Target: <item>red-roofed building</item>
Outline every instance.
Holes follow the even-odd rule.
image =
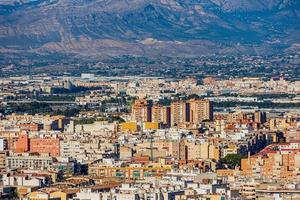
[[[242,170],[242,174],[249,176],[256,176],[274,179],[284,179],[296,181],[300,181],[300,175],[298,174],[300,170],[300,143],[286,143],[282,144],[272,144],[268,146],[261,151],[257,154],[249,157],[245,159],[242,159],[242,164],[241,168]]]

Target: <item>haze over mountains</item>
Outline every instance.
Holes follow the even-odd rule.
[[[300,43],[300,0],[295,0],[1,0],[0,5],[0,50],[1,54],[12,53],[17,54],[23,52],[50,52],[73,53],[81,55],[95,56],[140,55],[155,56],[159,55],[178,56],[193,56],[213,54],[262,54],[292,52],[299,51]]]

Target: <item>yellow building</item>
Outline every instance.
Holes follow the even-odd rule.
[[[50,199],[50,194],[44,192],[38,191],[34,191],[36,192],[32,192],[27,195],[27,198],[30,200],[46,200]]]
[[[224,196],[215,194],[210,194],[212,195],[204,195],[202,196],[206,199],[213,200],[223,200],[224,198]]]
[[[50,193],[51,200],[52,199],[57,199],[64,200],[68,200],[71,195],[66,192],[58,191]]]
[[[271,131],[284,130],[285,130],[291,127],[291,126],[287,121],[285,118],[271,118],[269,121],[269,126]]]
[[[144,177],[159,177],[172,170],[172,166],[170,165],[164,165],[157,163],[155,164],[151,164],[147,166],[131,166],[127,167],[115,166],[98,166],[93,165],[89,166],[89,175],[93,175],[100,176],[109,177],[130,178],[140,179],[144,179]]]
[[[230,154],[237,154],[238,152],[238,147],[236,145],[230,144],[228,147],[224,148],[223,149],[223,153],[222,157],[224,157]]]
[[[28,200],[66,200],[70,199],[75,196],[76,192],[80,191],[78,190],[80,189],[67,189],[63,191],[58,190],[60,189],[54,188],[56,189],[49,188],[48,190],[48,188],[42,191],[37,191],[31,192],[28,194],[27,195]]]
[[[159,123],[157,122],[145,122],[144,125],[145,130],[155,130],[159,129]]]
[[[138,129],[137,123],[135,122],[125,122],[120,124],[121,128],[121,131],[124,132],[136,132]]]

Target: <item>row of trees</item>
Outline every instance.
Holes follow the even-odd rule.
[[[67,108],[62,110],[58,110],[52,109],[52,108],[49,104],[45,103],[35,102],[30,102],[32,103],[16,104],[11,104],[8,106],[0,108],[0,113],[7,113],[5,114],[14,113],[26,113],[31,115],[40,114],[62,115],[64,115],[68,117],[75,116],[79,113],[80,110],[77,108]]]

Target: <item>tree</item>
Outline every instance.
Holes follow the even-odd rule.
[[[240,167],[241,165],[241,159],[244,158],[242,155],[236,154],[229,154],[224,157],[225,158],[220,159],[220,164],[221,168],[226,168],[233,169],[238,166]]]

